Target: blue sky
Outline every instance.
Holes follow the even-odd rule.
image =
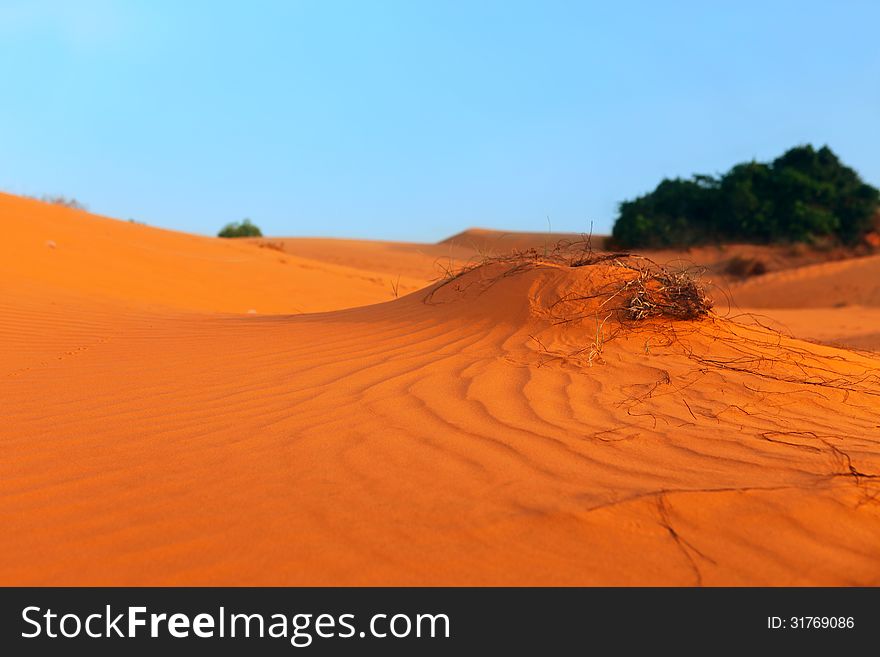
[[[344,236],[433,241],[470,226],[543,231],[549,222],[557,231],[609,231],[618,202],[651,189],[662,177],[719,172],[740,160],[771,158],[797,143],[828,144],[873,185],[880,185],[880,2],[558,2],[402,1],[228,2],[0,0],[0,188],[14,193],[74,195],[96,212],[211,235],[227,222],[250,216],[267,234]]]

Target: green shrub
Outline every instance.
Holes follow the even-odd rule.
[[[808,145],[793,148],[771,163],[750,162],[738,164],[720,177],[697,175],[690,179],[663,180],[653,192],[620,204],[620,212],[612,233],[614,243],[621,248],[641,247],[685,246],[725,241],[741,241],[753,243],[810,242],[830,237],[842,243],[853,244],[870,232],[880,196],[877,189],[863,182],[854,170],[842,164],[827,145],[818,150]]]
[[[258,227],[252,223],[250,219],[246,218],[241,222],[233,222],[228,224],[218,233],[218,237],[225,238],[250,237],[262,237],[262,233]]]

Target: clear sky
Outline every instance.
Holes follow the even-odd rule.
[[[435,241],[469,226],[545,231],[548,215],[554,231],[610,230],[618,202],[651,189],[662,177],[720,172],[739,160],[772,158],[796,143],[828,144],[873,185],[880,185],[880,1],[597,2],[365,1],[224,1],[0,0],[0,188],[15,193],[73,195],[98,213],[212,235],[226,222],[250,216],[267,234],[346,236]]]

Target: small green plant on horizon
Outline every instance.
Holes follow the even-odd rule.
[[[242,222],[232,222],[224,226],[218,233],[218,237],[225,238],[254,237],[262,237],[262,231],[246,217]]]

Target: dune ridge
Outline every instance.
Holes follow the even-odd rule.
[[[4,239],[0,241],[0,274],[5,286],[42,285],[48,297],[57,292],[115,301],[128,307],[143,306],[188,311],[230,312],[313,312],[366,304],[393,298],[393,282],[403,293],[423,287],[424,281],[404,276],[399,280],[387,274],[294,256],[269,249],[256,248],[245,240],[225,240],[181,233],[99,216],[30,199],[0,193],[0,215],[3,219]]]

